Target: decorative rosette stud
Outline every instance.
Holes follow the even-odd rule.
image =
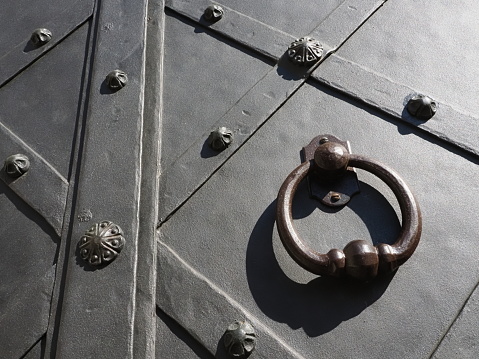
[[[120,253],[125,243],[122,229],[117,225],[110,221],[102,221],[102,222],[94,224],[81,238],[78,244],[81,258],[91,265],[97,266],[101,265],[105,265],[113,261]]]
[[[307,65],[311,65],[315,63],[321,59],[323,52],[323,47],[321,43],[313,38],[308,36],[298,39],[291,43],[288,49],[287,53],[290,60],[294,63],[301,66]]]

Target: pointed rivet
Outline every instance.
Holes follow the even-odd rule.
[[[215,130],[211,132],[208,138],[208,143],[213,150],[218,151],[222,151],[229,147],[233,140],[233,132],[225,127],[220,127]]]
[[[231,358],[247,358],[252,353],[255,348],[256,344],[256,336],[255,331],[251,324],[245,321],[236,321],[230,325],[225,332],[223,337],[223,341],[226,349]]]
[[[13,178],[17,178],[21,176],[29,170],[30,166],[30,162],[27,156],[20,154],[16,154],[8,157],[5,161],[4,166],[4,170],[9,177]]]
[[[323,47],[321,43],[313,38],[311,37],[308,36],[298,39],[291,43],[287,51],[288,58],[294,63],[301,66],[308,66],[312,65],[320,60],[322,56],[323,52]]]
[[[224,13],[224,9],[221,6],[217,5],[210,5],[205,9],[204,14],[204,18],[209,21],[211,22],[215,22],[219,20],[223,17]]]
[[[106,80],[107,83],[109,88],[113,91],[117,91],[126,86],[127,82],[128,82],[128,78],[126,73],[120,70],[114,70],[107,75]]]
[[[432,99],[428,96],[420,94],[418,94],[409,99],[406,107],[409,114],[422,120],[428,120],[433,117],[437,110],[437,103]]]
[[[52,36],[52,35],[51,31],[45,28],[39,28],[33,31],[30,39],[32,43],[38,46],[44,45],[45,44],[51,40]]]

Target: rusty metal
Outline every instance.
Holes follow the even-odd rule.
[[[391,273],[408,260],[415,250],[420,240],[422,225],[421,212],[412,192],[404,181],[395,171],[375,160],[359,155],[345,154],[344,158],[340,156],[336,159],[338,163],[342,163],[345,157],[349,157],[348,166],[360,168],[374,174],[386,183],[393,191],[398,201],[402,215],[402,229],[395,243],[391,245],[382,243],[375,246],[364,240],[354,240],[347,244],[343,251],[334,248],[326,254],[319,253],[310,248],[301,238],[296,231],[293,223],[292,208],[293,199],[300,182],[318,166],[312,161],[304,162],[290,173],[278,192],[276,218],[278,231],[283,244],[292,258],[305,269],[315,274],[339,277],[348,277],[366,281],[370,280],[378,275]],[[323,151],[320,146],[316,151]]]
[[[317,166],[307,177],[310,196],[318,200],[324,204],[331,207],[340,207],[346,205],[354,195],[360,192],[359,184],[356,171],[353,168],[349,167],[344,167],[337,170],[339,175],[332,176],[333,171],[322,171]],[[350,154],[351,152],[349,141],[343,141],[336,137],[330,134],[325,134],[316,137],[306,146],[301,150],[302,162],[310,161],[315,159],[316,150],[320,147],[324,149],[339,145]],[[326,162],[331,153],[327,154],[324,150],[317,154],[323,156]]]

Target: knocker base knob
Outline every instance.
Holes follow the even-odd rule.
[[[366,281],[375,278],[378,273],[379,259],[377,249],[370,243],[364,240],[354,240],[347,244],[343,251],[346,258],[345,269],[348,276],[357,279]]]
[[[316,171],[321,174],[323,179],[331,180],[339,177],[344,174],[348,166],[350,155],[347,149],[342,144],[333,142],[325,142],[317,148],[314,154],[314,160],[316,167]]]

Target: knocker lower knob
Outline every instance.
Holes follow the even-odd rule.
[[[420,210],[412,193],[406,184],[396,172],[377,161],[358,155],[350,154],[346,148],[338,143],[324,141],[319,145],[314,154],[314,161],[306,161],[291,172],[286,179],[280,189],[277,199],[277,211],[276,215],[277,227],[281,240],[289,254],[301,266],[314,274],[341,277],[348,277],[365,281],[371,280],[379,274],[386,274],[392,272],[409,259],[418,245],[422,228],[422,220]],[[314,173],[322,179],[333,180],[340,176],[349,167],[360,168],[375,174],[391,188],[398,200],[402,215],[402,229],[394,245],[382,244],[375,246],[364,240],[354,240],[348,243],[343,250],[333,249],[326,254],[319,253],[310,248],[301,238],[294,228],[292,213],[292,202],[299,183],[310,173]]]

